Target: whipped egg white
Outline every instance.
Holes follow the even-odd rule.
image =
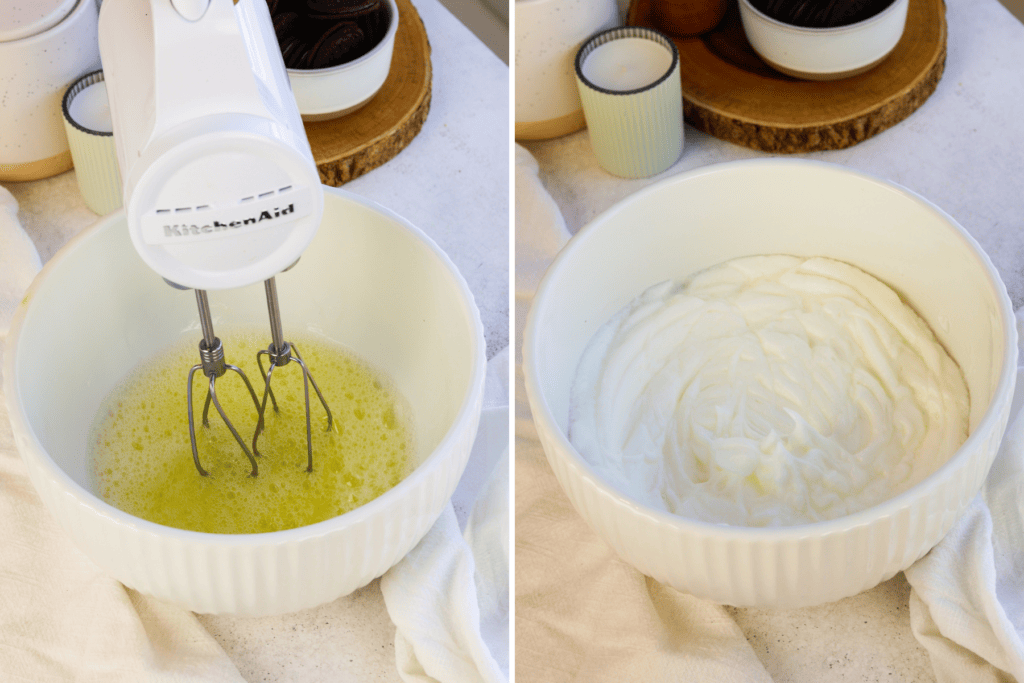
[[[855,266],[829,259],[775,255],[741,258],[715,266],[684,281],[655,284],[599,328],[581,357],[571,394],[569,436],[575,447],[604,478],[643,503],[689,518],[739,526],[784,526],[832,519],[879,504],[923,479],[948,459],[968,437],[969,396],[963,375],[923,320],[889,287]]]

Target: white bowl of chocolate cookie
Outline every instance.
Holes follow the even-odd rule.
[[[809,80],[830,81],[859,75],[876,67],[892,53],[904,34],[910,0],[859,0],[855,2],[839,2],[835,0],[816,0],[801,2],[786,0],[739,0],[740,15],[745,34],[756,53],[773,68],[792,77]]]
[[[389,75],[399,18],[396,0],[272,0],[269,4],[278,40],[298,107],[304,121],[323,121],[340,117],[364,107],[380,90]]]

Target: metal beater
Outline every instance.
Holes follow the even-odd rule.
[[[274,411],[278,413],[278,405],[271,388],[271,377],[275,368],[284,366],[293,361],[298,363],[303,373],[306,430],[307,454],[307,472],[313,472],[311,421],[309,387],[311,383],[327,415],[326,431],[330,431],[333,424],[333,416],[324,397],[295,345],[284,340],[275,278],[270,278],[264,282],[272,336],[272,341],[268,348],[257,353],[257,363],[264,380],[264,393],[259,409],[259,417],[253,440],[253,452],[258,456],[257,441],[265,426],[265,412],[269,395]],[[268,356],[269,364],[268,369],[264,374],[262,360],[263,355]]]
[[[264,430],[268,395],[274,412],[280,411],[271,387],[271,380],[274,369],[294,361],[299,364],[303,373],[307,452],[307,472],[313,472],[312,430],[309,388],[311,384],[327,416],[326,432],[333,427],[333,415],[320,389],[296,346],[284,339],[275,277],[264,282],[270,321],[272,341],[268,348],[257,353],[257,363],[264,382],[263,399],[259,400],[248,377],[239,367],[226,363],[223,344],[215,334],[206,291],[196,289],[203,339],[199,342],[200,362],[189,370],[187,384],[187,406],[190,440],[195,467],[201,476],[209,476],[199,460],[195,426],[193,400],[193,380],[196,372],[201,370],[209,381],[202,417],[203,426],[209,428],[209,411],[211,402],[251,464],[251,477],[258,477],[258,439]],[[250,450],[219,402],[216,393],[216,380],[223,376],[229,369],[242,377],[258,415]],[[270,366],[264,371],[262,361],[263,356],[267,356]]]
[[[241,376],[252,398],[260,422],[262,422],[262,411],[254,390],[247,376],[239,367],[226,363],[222,341],[214,334],[207,292],[196,289],[196,296],[199,309],[203,339],[199,343],[199,349],[201,362],[191,368],[188,375],[187,392],[187,406],[190,440],[195,467],[201,476],[208,476],[208,472],[201,466],[198,454],[193,409],[193,377],[200,369],[209,380],[208,388],[202,416],[202,426],[209,428],[209,409],[212,402],[221,417],[250,462],[252,469],[249,476],[258,476],[258,467],[257,462],[217,399],[215,385],[217,380],[230,370]]]

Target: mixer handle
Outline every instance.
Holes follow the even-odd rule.
[[[206,115],[236,113],[271,118],[263,103],[232,0],[151,0],[154,66],[154,114],[156,118],[151,140],[181,123],[195,120]],[[183,68],[183,61],[191,62],[191,68]],[[187,16],[199,16],[191,21]],[[200,13],[203,3],[208,6]]]

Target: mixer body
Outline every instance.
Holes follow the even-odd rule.
[[[266,3],[261,0],[163,0],[106,0],[102,5],[99,27],[100,47],[123,186],[126,217],[133,244],[147,265],[167,280],[189,288],[216,290],[242,286],[268,279],[294,263],[311,240],[322,218],[323,198],[319,176],[290,87]]]
[[[333,425],[330,409],[297,350],[284,339],[274,277],[294,264],[312,239],[324,213],[322,186],[289,83],[267,4],[259,0],[105,0],[99,19],[99,42],[123,187],[126,220],[132,243],[145,263],[176,288],[195,289],[203,337],[199,345],[201,362],[188,371],[186,400],[192,455],[198,474],[208,476],[198,455],[193,399],[193,378],[200,370],[208,381],[202,424],[207,428],[211,402],[251,465],[251,476],[258,476],[257,441],[264,428],[268,395],[276,412],[279,408],[270,386],[274,368],[296,361],[304,376],[308,472],[313,471],[309,385],[313,386],[327,417],[327,430]],[[215,334],[206,291],[239,287],[265,280],[273,341],[265,352],[271,366],[264,372],[262,404],[241,368],[226,363],[223,345]],[[258,412],[251,450],[217,399],[216,381],[229,370],[241,376]]]

